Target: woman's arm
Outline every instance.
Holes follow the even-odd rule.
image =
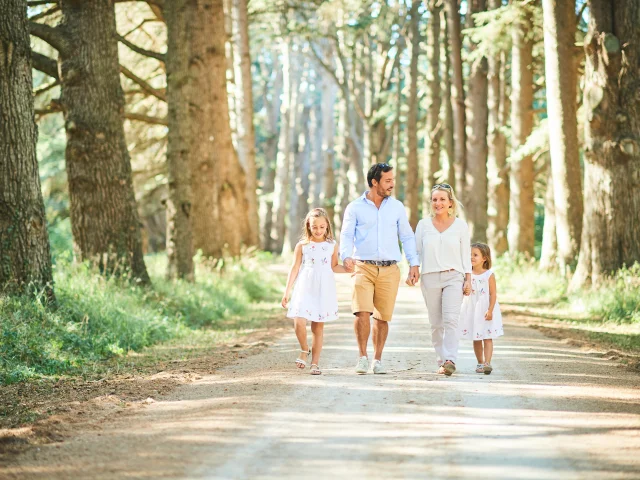
[[[340,265],[339,264],[339,252],[338,245],[336,242],[334,249],[331,262],[332,269],[334,273],[350,273],[344,266]]]
[[[485,319],[488,321],[492,320],[493,316],[493,310],[495,306],[497,299],[497,288],[495,279],[495,275],[492,273],[490,276],[488,281],[489,285],[489,291],[490,303],[487,311],[485,314]]]
[[[294,250],[294,259],[288,275],[287,284],[285,292],[282,299],[281,304],[283,308],[287,308],[287,306],[293,285],[298,275],[302,260],[302,244],[298,243]]]

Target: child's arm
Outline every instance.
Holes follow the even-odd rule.
[[[290,269],[288,276],[286,289],[282,299],[281,304],[283,308],[287,308],[287,306],[293,285],[298,275],[299,271],[302,261],[302,244],[298,243],[294,250],[294,258],[293,263]]]
[[[488,321],[492,320],[493,316],[493,310],[495,306],[497,299],[497,290],[495,278],[495,275],[492,273],[490,276],[488,281],[489,285],[489,291],[490,303],[487,311],[485,314],[485,319]]]
[[[331,262],[333,272],[336,273],[350,273],[344,266],[340,265],[339,264],[339,252],[338,245],[336,242],[334,249]]]

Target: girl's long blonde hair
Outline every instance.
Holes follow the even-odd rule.
[[[310,227],[310,222],[312,218],[324,218],[327,223],[327,229],[325,233],[325,241],[334,241],[334,237],[330,220],[328,215],[326,211],[322,208],[315,208],[307,213],[304,221],[302,234],[300,240],[301,242],[308,243],[311,241],[312,235]]]
[[[431,190],[431,195],[436,191],[442,191],[447,193],[449,200],[453,203],[449,210],[449,217],[457,217],[459,213],[463,206],[461,202],[457,198],[453,189],[453,187],[445,183],[434,185]],[[430,195],[429,200],[429,212],[431,217],[435,217],[435,212],[433,208]]]

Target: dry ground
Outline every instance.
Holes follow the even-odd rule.
[[[619,479],[640,478],[640,376],[598,352],[548,337],[524,324],[517,315],[507,315],[506,336],[497,341],[492,376],[474,374],[475,360],[470,343],[463,343],[457,372],[451,379],[436,375],[425,310],[418,288],[402,287],[384,358],[390,374],[357,376],[353,372],[356,356],[345,276],[341,276],[341,318],[326,328],[322,376],[314,377],[293,367],[297,349],[292,331],[284,335],[276,333],[271,346],[259,346],[254,356],[248,348],[231,363],[212,372],[191,373],[187,383],[161,391],[146,402],[127,402],[116,396],[111,409],[103,407],[85,419],[66,415],[52,416],[47,422],[59,422],[60,436],[51,443],[35,446],[6,458],[0,469],[0,478],[41,479],[187,478],[192,479],[370,478]]]

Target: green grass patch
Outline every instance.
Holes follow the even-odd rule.
[[[58,304],[55,308],[45,305],[42,294],[19,297],[0,296],[0,383],[9,384],[35,377],[78,374],[95,368],[95,364],[161,343],[182,338],[209,337],[211,332],[255,326],[265,317],[260,311],[264,302],[276,303],[283,281],[266,269],[270,256],[254,253],[244,259],[210,265],[198,259],[196,283],[164,280],[166,257],[161,255],[148,257],[147,262],[153,283],[153,288],[135,286],[121,279],[103,277],[85,264],[76,264],[58,257],[54,270],[55,288]]]

